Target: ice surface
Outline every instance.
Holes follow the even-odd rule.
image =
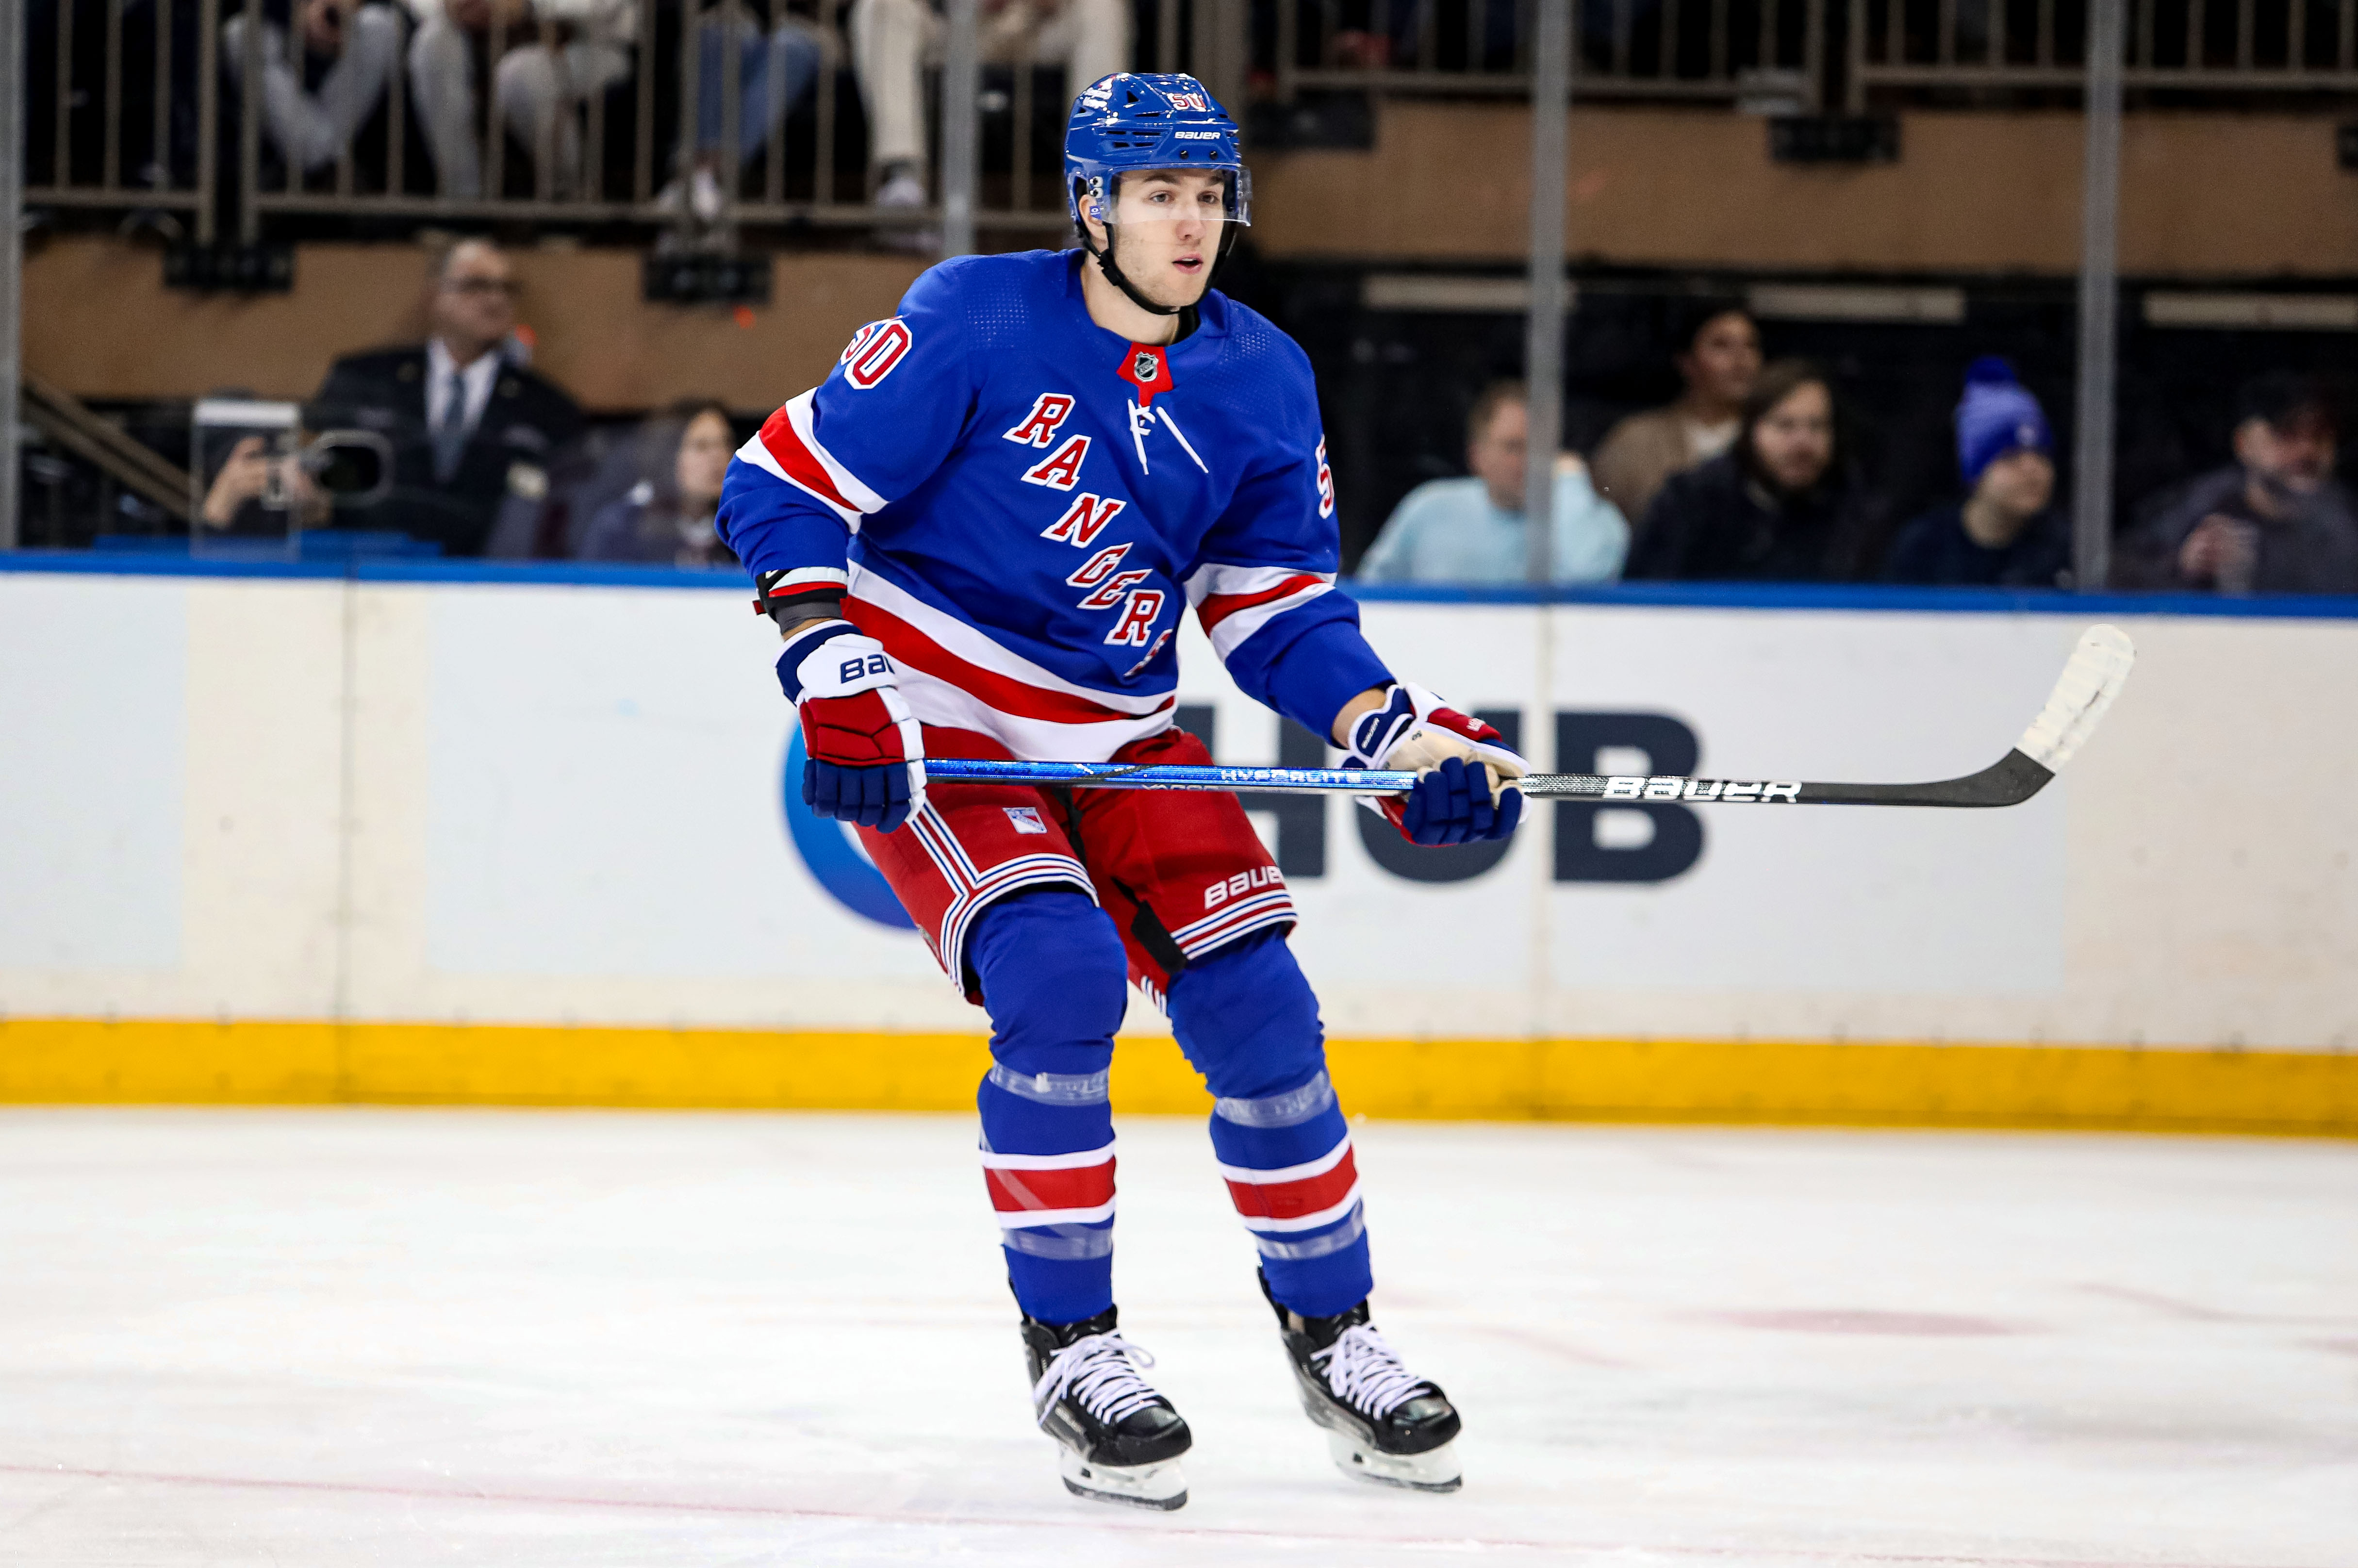
[[[964,1118],[417,1111],[16,1110],[0,1115],[0,1563],[49,1564],[953,1564],[1593,1563],[1623,1567],[1885,1563],[2320,1565],[2358,1563],[2358,1147],[2308,1141],[1375,1124],[1358,1129],[1378,1263],[1378,1322],[1466,1411],[1463,1493],[1400,1495],[1345,1480],[1301,1414],[1197,1124],[1133,1118],[1121,1130],[1123,1321],[1195,1430],[1189,1509],[1154,1517],[1069,1500],[1028,1413],[1012,1320]]]

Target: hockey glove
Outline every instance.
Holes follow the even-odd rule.
[[[807,757],[803,776],[803,799],[818,814],[891,834],[925,803],[925,777],[920,726],[898,689],[894,667],[879,642],[863,635],[848,621],[827,621],[797,630],[776,665],[784,691],[797,706]]]
[[[1371,803],[1411,840],[1422,846],[1444,846],[1509,837],[1520,821],[1523,796],[1511,782],[1524,774],[1526,766],[1491,726],[1446,708],[1434,694],[1414,686],[1396,684],[1388,690],[1384,705],[1361,716],[1352,728],[1345,768],[1413,771],[1421,776],[1408,795],[1378,797]]]

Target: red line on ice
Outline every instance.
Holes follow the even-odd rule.
[[[1020,1530],[1048,1528],[1147,1530],[1158,1535],[1228,1540],[1422,1547],[1461,1546],[1553,1552],[1637,1552],[1712,1559],[1813,1561],[1921,1565],[1959,1564],[1971,1568],[2259,1568],[2248,1565],[2154,1560],[2142,1561],[1978,1556],[1966,1553],[1898,1553],[1857,1551],[1529,1540],[1472,1536],[1368,1536],[1223,1528],[1173,1527],[1160,1521],[1094,1520],[1050,1517],[1016,1518],[886,1513],[682,1499],[612,1498],[421,1487],[389,1484],[206,1476],[52,1465],[0,1464],[0,1475],[67,1477],[226,1489],[257,1489],[425,1500],[603,1509],[635,1511],[866,1521],[904,1527],[957,1527]]]

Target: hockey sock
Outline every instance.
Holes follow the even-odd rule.
[[[1325,1069],[1323,1037],[1315,1000],[1282,935],[1266,932],[1194,962],[1174,977],[1168,993],[1170,1015],[1180,1044],[1217,1097],[1210,1129],[1213,1146],[1240,1217],[1252,1236],[1275,1301],[1305,1316],[1330,1316],[1366,1300],[1373,1281],[1349,1132]]]
[[[1087,897],[1075,891],[1045,888],[991,903],[978,918],[968,948],[993,1027],[993,1065],[978,1091],[985,1182],[1000,1224],[1011,1287],[1025,1314],[1047,1324],[1067,1324],[1094,1316],[1110,1307],[1115,1162],[1107,1076],[1126,999],[1127,958],[1111,922]]]

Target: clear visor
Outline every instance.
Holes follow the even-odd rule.
[[[1124,228],[1151,223],[1195,223],[1217,229],[1222,223],[1249,224],[1249,177],[1242,170],[1199,171],[1184,170],[1131,172],[1119,176],[1115,189],[1112,221]]]

